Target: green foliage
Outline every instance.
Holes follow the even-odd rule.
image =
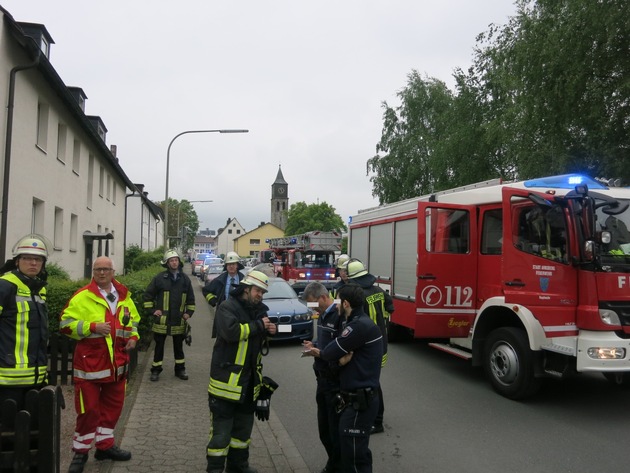
[[[125,250],[124,263],[124,273],[131,271],[134,261],[138,257],[145,252],[137,245],[131,245]]]
[[[161,248],[148,252],[144,252],[137,256],[133,261],[131,265],[131,271],[133,272],[140,271],[144,269],[161,263],[163,256],[163,252]]]
[[[287,224],[285,231],[285,235],[293,235],[315,230],[326,231],[333,231],[342,232],[346,230],[342,217],[335,212],[335,208],[324,202],[317,204],[312,204],[308,205],[304,202],[299,202],[290,206],[287,215]]]
[[[73,281],[69,279],[54,277],[49,276],[46,287],[47,293],[47,299],[46,303],[48,308],[49,318],[49,329],[51,333],[56,333],[59,329],[59,318],[64,307],[75,292],[82,287],[89,283],[89,280],[85,279],[77,281]]]
[[[152,320],[151,316],[144,313],[143,306],[143,295],[145,290],[155,275],[165,270],[162,266],[154,264],[141,270],[132,272],[123,276],[117,276],[117,280],[126,286],[131,292],[132,298],[141,317],[139,328],[140,337],[145,339],[142,343],[147,342],[150,338]]]
[[[56,263],[52,263],[46,262],[46,272],[49,278],[54,278],[66,280],[70,279],[69,273],[62,267]]]
[[[169,237],[169,248],[174,247],[181,248],[183,253],[194,246],[194,238],[199,228],[199,220],[196,212],[191,202],[185,199],[180,201],[170,198],[168,200],[168,224],[169,228],[167,234]],[[156,203],[164,210],[164,201]]]
[[[452,93],[438,79],[422,78],[415,70],[409,75],[406,87],[397,94],[401,105],[395,108],[384,102],[383,129],[376,155],[367,161],[367,170],[373,185],[373,194],[386,203],[495,177],[511,179],[575,172],[621,178],[626,182],[630,181],[630,85],[630,59],[630,17],[627,0],[520,0],[516,2],[518,13],[504,26],[493,25],[478,37],[472,68],[467,71],[457,70],[454,76],[456,85]]]

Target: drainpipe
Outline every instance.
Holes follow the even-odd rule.
[[[0,261],[4,261],[6,256],[7,236],[8,214],[9,185],[10,177],[11,153],[13,120],[13,116],[15,97],[15,88],[16,74],[21,71],[37,67],[40,61],[40,52],[38,48],[36,57],[32,63],[27,65],[14,67],[10,72],[9,90],[7,110],[7,121],[5,143],[3,186],[0,225]]]

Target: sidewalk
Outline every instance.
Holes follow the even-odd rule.
[[[213,344],[211,330],[214,313],[203,297],[199,283],[195,277],[191,277],[195,288],[196,312],[191,320],[192,334],[192,346],[184,346],[189,380],[184,382],[174,376],[174,364],[171,338],[167,339],[163,370],[159,382],[151,382],[149,372],[153,354],[153,347],[139,355],[138,371],[129,387],[129,395],[115,434],[117,443],[123,448],[131,451],[133,456],[129,462],[95,461],[91,455],[84,472],[115,473],[206,472],[205,453],[210,425],[207,388],[209,379],[209,370]],[[268,422],[255,421],[250,448],[250,465],[261,473],[310,473],[299,452],[273,410]]]

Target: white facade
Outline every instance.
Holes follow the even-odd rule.
[[[240,224],[236,218],[230,218],[227,222],[225,227],[219,230],[216,238],[217,246],[216,253],[220,255],[226,255],[227,252],[234,251],[234,240],[246,233],[245,229]]]
[[[126,193],[135,188],[120,166],[115,156],[105,143],[106,129],[98,117],[87,117],[84,112],[84,96],[81,89],[68,89],[47,59],[46,52],[53,41],[43,25],[16,23],[5,10],[0,9],[0,99],[3,104],[13,104],[0,117],[0,136],[3,144],[0,159],[0,183],[2,203],[2,219],[0,223],[0,259],[12,258],[12,247],[21,236],[33,232],[42,234],[52,242],[53,248],[49,249],[50,261],[59,264],[74,278],[91,275],[91,261],[100,254],[107,254],[113,258],[118,269],[122,269],[124,254]],[[7,163],[11,168],[5,173]]]
[[[164,242],[163,231],[164,218],[162,209],[148,199],[146,193],[142,192],[143,186],[137,185],[138,191],[126,196],[127,202],[126,237],[125,247],[135,245],[145,251],[151,251],[162,246]]]

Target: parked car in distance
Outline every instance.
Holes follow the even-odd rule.
[[[224,271],[224,263],[222,259],[214,256],[205,259],[201,269],[201,277],[202,281],[208,282],[215,278],[219,275]]]
[[[197,254],[192,264],[192,275],[196,275],[199,276],[200,274],[201,267],[206,258],[211,255],[203,253]]]
[[[271,322],[277,325],[277,333],[271,337],[271,340],[287,340],[291,339],[306,340],[311,340],[313,337],[313,312],[307,307],[305,302],[300,299],[288,282],[281,278],[269,278],[269,283],[268,292],[263,295],[263,303],[269,307],[268,316]]]

